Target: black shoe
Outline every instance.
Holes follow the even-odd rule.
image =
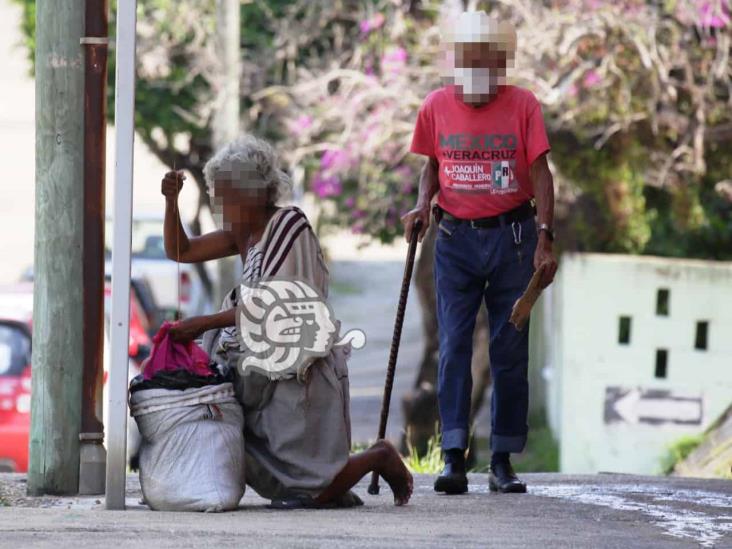
[[[526,484],[519,480],[509,462],[499,462],[492,465],[489,480],[489,487],[491,491],[505,493],[527,493]]]
[[[434,490],[437,492],[444,492],[448,494],[462,494],[468,491],[468,482],[465,470],[464,460],[462,463],[447,462],[443,470],[434,483]]]

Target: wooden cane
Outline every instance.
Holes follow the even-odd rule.
[[[394,328],[386,376],[385,384],[381,408],[380,422],[377,440],[385,439],[392,390],[404,318],[407,300],[410,286],[419,234],[422,226],[421,220],[416,220],[412,228],[404,271]],[[369,495],[379,495],[379,474],[374,470],[368,490]]]

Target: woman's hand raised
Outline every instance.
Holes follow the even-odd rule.
[[[169,199],[176,199],[178,196],[183,186],[183,182],[186,178],[182,170],[168,171],[162,180],[161,191],[164,196]]]

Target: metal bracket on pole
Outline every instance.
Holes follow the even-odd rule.
[[[107,509],[121,510],[125,508],[127,399],[130,293],[131,229],[132,219],[134,130],[136,15],[136,0],[122,0],[117,3],[117,43],[115,93],[115,128],[116,134],[112,264],[112,295],[110,331],[111,354],[110,359],[107,441],[108,446],[105,505]]]
[[[81,37],[80,40],[80,44],[85,45],[108,45],[110,41],[108,37]]]

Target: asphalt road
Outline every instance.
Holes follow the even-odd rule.
[[[366,344],[362,350],[354,350],[349,361],[349,375],[351,398],[352,438],[355,443],[364,443],[376,439],[385,377],[404,265],[403,260],[362,262],[352,261],[333,261],[330,267],[330,301],[336,316],[341,322],[341,334],[355,328],[363,330],[366,335]],[[401,396],[413,386],[422,351],[421,311],[415,290],[412,286],[407,306],[392,397],[387,437],[398,442],[403,429],[403,420],[401,410]]]
[[[365,501],[365,507],[346,510],[316,510],[276,511],[266,508],[267,502],[248,491],[238,511],[219,514],[153,512],[138,504],[139,488],[136,477],[129,477],[128,511],[106,511],[98,498],[47,498],[30,500],[7,495],[23,491],[19,476],[0,475],[0,495],[17,506],[0,508],[0,547],[137,547],[232,547],[285,548],[326,547],[351,548],[376,547],[405,549],[414,547],[621,548],[732,547],[732,486],[731,482],[615,475],[573,476],[551,474],[526,474],[530,493],[523,495],[489,494],[486,475],[471,475],[471,492],[463,496],[436,495],[431,489],[432,477],[416,476],[416,491],[409,506],[394,508],[387,488],[378,496],[367,496],[365,480],[355,490]]]
[[[354,350],[349,361],[349,375],[351,400],[352,437],[353,443],[362,444],[375,440],[378,428],[383,390],[404,266],[404,258],[398,257],[387,260],[369,261],[336,260],[330,263],[330,291],[329,300],[336,316],[342,323],[341,334],[356,327],[366,333],[366,346],[360,350]],[[415,287],[412,283],[406,310],[393,389],[387,433],[387,438],[396,443],[400,441],[404,429],[401,402],[402,396],[413,387],[423,351],[423,336],[420,306]],[[485,404],[476,421],[476,434],[480,437],[488,437],[490,432],[488,408]]]

